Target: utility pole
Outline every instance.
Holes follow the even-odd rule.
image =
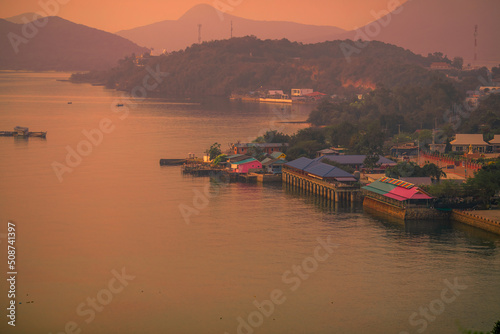
[[[198,24],[198,42],[200,45],[202,40],[201,37],[201,31],[202,25],[200,24]]]
[[[401,124],[398,124],[398,135],[397,139],[396,154],[397,161],[399,158],[399,152],[398,154],[399,146],[399,142],[400,132],[400,128]]]
[[[418,142],[417,146],[418,158],[417,164],[418,162],[418,166],[420,166],[420,146],[419,139],[418,137],[417,144]]]
[[[478,30],[478,26],[476,23],[475,27],[474,38],[475,42],[474,49],[474,61],[477,61],[477,44]]]

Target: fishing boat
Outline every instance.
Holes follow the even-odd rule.
[[[29,132],[29,137],[35,137],[46,138],[46,136],[47,132],[45,131],[46,132],[39,131],[41,132]]]

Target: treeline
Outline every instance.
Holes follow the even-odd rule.
[[[467,133],[483,133],[488,137],[500,133],[500,94],[492,94],[481,100],[479,107],[473,108],[465,104],[465,92],[460,90],[453,82],[436,76],[429,86],[415,86],[397,87],[393,89],[380,88],[364,95],[360,101],[356,98],[337,102],[322,102],[310,115],[308,121],[314,125],[321,126],[338,124],[342,122],[349,122],[354,124],[372,122],[385,131],[385,135],[392,136],[401,132],[412,133],[420,129],[431,129],[435,127],[441,128],[446,136],[450,139],[456,132]]]
[[[307,45],[286,40],[260,40],[254,37],[245,37],[196,44],[184,50],[161,56],[145,58],[138,63],[134,57],[123,59],[118,66],[108,71],[73,74],[72,80],[78,82],[96,82],[105,83],[108,87],[129,91],[142,83],[143,78],[148,74],[147,67],[155,69],[159,66],[162,72],[168,72],[169,76],[155,90],[155,94],[166,97],[228,96],[232,93],[245,93],[261,88],[290,90],[291,88],[306,87],[329,94],[335,94],[343,96],[359,92],[367,92],[376,87],[386,87],[390,89],[397,87],[416,86],[430,86],[434,81],[434,77],[444,77],[443,74],[432,72],[427,69],[436,56],[422,57],[400,47],[375,41],[369,43],[361,52],[351,55],[349,59],[345,58],[341,46],[344,42],[355,47],[352,41],[333,41]]]
[[[300,130],[292,135],[286,135],[273,130],[260,137],[255,140],[256,142],[279,143],[290,143],[285,152],[289,161],[302,157],[315,158],[318,151],[326,148],[339,146],[345,148],[349,154],[362,154],[366,155],[383,154],[386,150],[384,146],[386,139],[386,134],[376,123],[354,124],[348,122],[344,122],[339,124],[321,128],[317,127],[311,127]]]

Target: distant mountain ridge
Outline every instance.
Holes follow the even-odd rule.
[[[374,15],[375,21],[356,30],[348,31],[332,26],[317,26],[286,22],[261,21],[245,19],[221,12],[206,4],[196,5],[177,20],[168,20],[132,29],[119,31],[118,34],[140,45],[152,48],[158,53],[165,49],[170,52],[180,50],[198,42],[198,24],[202,24],[201,31],[202,41],[226,39],[231,36],[231,21],[233,25],[233,37],[240,37],[253,35],[261,39],[287,39],[293,42],[316,43],[327,41],[349,39],[353,40],[362,39],[376,40],[400,46],[423,55],[436,52],[442,52],[451,58],[459,56],[468,61],[474,59],[474,25],[479,24],[478,49],[478,60],[491,61],[500,61],[500,43],[498,43],[500,0],[409,0],[394,12],[379,18]]]
[[[339,35],[335,34],[328,36],[329,39],[366,39],[363,35],[371,39],[393,44],[409,49],[413,52],[425,55],[436,52],[442,52],[451,58],[457,56],[463,57],[467,61],[474,60],[474,35],[475,25],[478,25],[478,42],[477,53],[479,61],[500,61],[500,0],[411,0],[404,4],[394,13],[384,16],[379,19],[356,30]],[[369,35],[370,31],[377,31],[377,26],[381,27],[380,32],[373,36]]]
[[[272,21],[261,21],[246,19],[221,12],[208,4],[200,4],[192,8],[177,20],[167,20],[136,28],[117,32],[117,34],[130,40],[140,45],[148,47],[158,51],[165,49],[170,52],[180,50],[198,42],[198,25],[201,24],[201,37],[203,41],[227,39],[231,37],[231,22],[233,27],[233,37],[255,36],[260,39],[286,39],[299,42],[310,41],[311,43],[325,41],[321,36],[341,34],[347,31],[336,27],[308,25],[290,22]],[[320,36],[316,41],[314,36]]]
[[[109,68],[116,65],[118,60],[135,53],[140,54],[149,51],[122,37],[106,32],[68,21],[56,16],[36,20],[27,25],[13,23],[0,18],[0,69],[47,70],[92,70]]]
[[[27,12],[22,14],[7,18],[5,18],[5,20],[10,22],[20,24],[24,24],[26,21],[27,19],[27,22],[30,22],[40,18],[43,17],[43,16],[38,13],[31,12]]]

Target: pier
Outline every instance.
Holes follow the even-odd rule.
[[[309,176],[300,174],[288,169],[283,169],[282,177],[282,181],[293,188],[299,188],[316,195],[321,196],[336,203],[342,202],[343,203],[353,203],[360,200],[360,189],[355,186],[338,182],[333,183]]]
[[[24,127],[16,126],[13,131],[0,131],[0,136],[7,137],[24,137],[22,138],[35,137],[46,138],[46,136],[47,132],[41,132],[43,131],[37,132],[30,132],[28,128]]]

